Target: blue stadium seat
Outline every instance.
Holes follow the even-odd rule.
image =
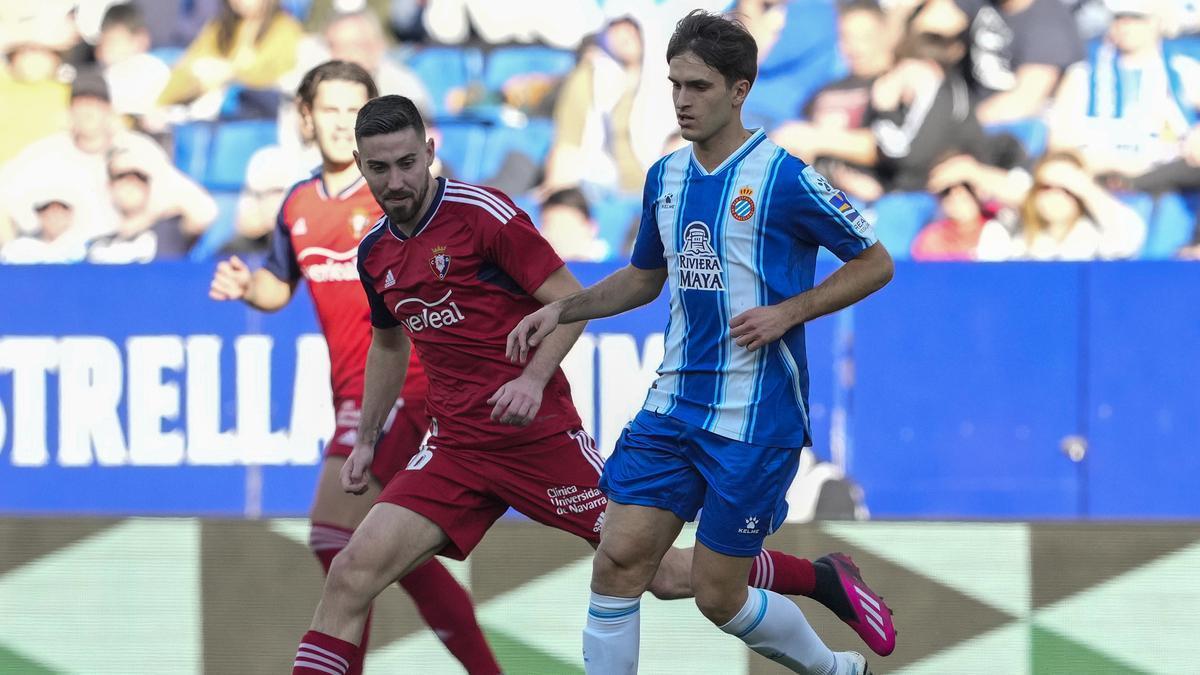
[[[936,198],[932,194],[916,192],[886,194],[873,204],[875,228],[879,239],[885,246],[895,260],[906,260],[911,258],[911,245],[919,231],[934,218],[937,208]]]
[[[204,182],[213,135],[213,124],[206,122],[193,122],[177,125],[173,131],[173,139],[174,149],[173,156],[175,165],[183,172],[196,181],[200,183]]]
[[[541,46],[513,46],[496,48],[488,55],[484,75],[484,86],[491,92],[499,92],[502,87],[511,77],[522,74],[542,74],[555,77],[561,77],[567,74],[574,66],[576,62],[575,54],[571,51]]]
[[[1030,158],[1041,157],[1047,148],[1048,129],[1046,125],[1040,118],[1030,118],[999,124],[986,126],[986,132],[990,134],[1009,133],[1018,139]]]
[[[285,11],[291,14],[302,22],[307,20],[310,12],[313,0],[281,0],[280,7]]]
[[[173,67],[179,60],[185,52],[185,48],[173,46],[155,47],[149,51],[150,55],[158,59],[170,67]]]
[[[446,98],[449,92],[457,88],[466,87],[482,78],[482,55],[477,49],[456,47],[436,46],[423,49],[410,56],[406,64],[419,76],[433,97],[434,115],[445,115],[450,112],[446,106]]]
[[[239,195],[239,191],[212,191],[212,195],[218,205],[218,217],[205,233],[199,239],[188,255],[189,259],[196,261],[203,261],[208,260],[215,256],[226,243],[233,238],[235,231],[237,204]]]
[[[603,198],[589,198],[593,219],[597,224],[600,238],[608,244],[611,255],[618,259],[624,257],[624,247],[627,236],[631,227],[635,227],[641,211],[641,199],[637,196],[610,195]]]
[[[1186,196],[1176,193],[1168,193],[1160,196],[1156,201],[1151,215],[1148,219],[1148,233],[1141,257],[1145,259],[1171,259],[1179,249],[1190,242],[1193,234],[1196,216],[1195,198],[1200,195],[1192,195],[1193,199],[1191,204]]]
[[[211,149],[208,158],[208,165],[204,175],[204,184],[211,189],[232,190],[240,190],[244,182],[247,164],[254,152],[261,148],[278,142],[277,123],[273,120],[242,120],[221,122],[215,125]]]
[[[509,152],[515,151],[525,154],[537,165],[541,165],[548,153],[554,136],[554,126],[552,121],[547,119],[530,119],[525,126],[517,127],[502,125],[493,126],[488,129],[480,160],[479,171],[482,179],[486,179],[496,174]]]
[[[487,140],[488,124],[468,119],[449,119],[438,122],[437,128],[441,135],[441,140],[436,149],[437,154],[455,177],[468,182],[480,182],[485,176],[482,171],[482,161]]]

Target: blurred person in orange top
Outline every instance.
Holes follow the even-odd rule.
[[[196,116],[216,116],[228,85],[237,84],[249,89],[268,90],[276,88],[280,78],[295,66],[297,46],[302,35],[301,23],[280,8],[279,0],[222,0],[219,16],[204,27],[172,70],[170,79],[159,98],[161,105],[197,103],[191,113]]]

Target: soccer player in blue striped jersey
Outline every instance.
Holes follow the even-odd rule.
[[[889,282],[893,269],[891,258],[854,206],[813,169],[772,143],[761,130],[745,130],[740,111],[756,74],[757,50],[751,35],[734,20],[696,10],[680,21],[666,51],[681,136],[692,144],[659,160],[647,174],[640,228],[630,264],[589,289],[550,304],[525,318],[509,336],[510,358],[520,360],[559,324],[610,316],[651,302],[669,280],[670,306],[664,360],[642,410],[625,430],[604,469],[601,485],[610,501],[593,571],[588,623],[583,636],[585,669],[589,675],[636,673],[639,638],[638,601],[685,522],[702,510],[690,575],[697,605],[709,620],[759,653],[797,672],[825,675],[862,675],[869,672],[864,658],[856,652],[833,652],[821,642],[795,603],[770,591],[746,588],[747,569],[787,513],[785,494],[797,471],[801,448],[810,445],[804,323],[856,303]],[[844,557],[838,560],[844,590],[859,616],[891,649],[895,630],[888,615]],[[846,263],[818,286],[813,284],[818,247],[825,246]]]

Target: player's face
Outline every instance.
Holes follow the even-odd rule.
[[[434,156],[434,142],[419,135],[410,127],[394,133],[363,137],[359,141],[355,159],[375,199],[393,222],[403,225],[412,224],[419,218],[433,181],[429,168]]]
[[[669,61],[669,79],[672,84],[672,95],[681,135],[685,140],[702,144],[731,123],[740,123],[737,113],[750,87],[748,80],[740,80],[728,87],[723,75],[706,64],[692,52],[686,50]]]
[[[304,107],[302,113],[307,119],[325,163],[342,166],[347,165],[354,160],[355,141],[354,130],[357,112],[369,100],[366,86],[360,83],[343,80],[329,80],[320,83],[317,87],[311,110]]]

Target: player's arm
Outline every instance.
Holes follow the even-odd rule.
[[[372,337],[366,360],[362,406],[355,447],[341,470],[344,490],[361,495],[367,488],[370,478],[369,470],[374,457],[375,447],[381,437],[386,420],[401,392],[407,373],[411,350],[411,342],[401,327],[382,328],[373,326]]]
[[[240,300],[261,311],[272,312],[277,311],[287,305],[295,291],[295,282],[284,281],[266,268],[251,272],[246,264],[234,255],[228,260],[219,263],[210,286],[209,297],[217,301]]]
[[[790,298],[776,305],[753,308],[733,318],[730,323],[731,335],[739,346],[754,351],[778,339],[790,329],[806,322],[837,311],[856,303],[886,285],[892,279],[894,266],[890,255],[881,243],[876,242],[848,261],[825,280],[813,288]]]

